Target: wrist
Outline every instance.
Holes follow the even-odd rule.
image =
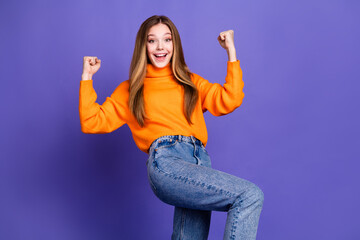
[[[225,50],[229,53],[234,52],[236,52],[235,46],[232,46],[228,48]]]
[[[92,80],[92,75],[90,74],[82,74],[82,80]]]
[[[227,49],[228,59],[228,61],[232,62],[237,61],[236,54],[236,52],[235,47],[230,47],[232,48]]]

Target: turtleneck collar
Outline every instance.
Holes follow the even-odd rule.
[[[162,68],[158,68],[153,65],[150,63],[147,64],[146,77],[147,78],[162,78],[166,77],[173,76],[173,73],[171,67],[171,62],[169,62],[166,66]]]

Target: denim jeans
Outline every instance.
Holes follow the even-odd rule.
[[[227,217],[223,239],[231,239],[252,240],[256,239],[256,234],[264,197],[261,189],[254,184],[246,180],[211,168],[211,163],[210,158],[204,146],[201,141],[192,136],[174,135],[160,137],[153,142],[149,150],[149,157],[146,163],[147,167],[148,179],[152,190],[159,199],[168,204],[175,206],[174,212],[172,240],[198,240],[207,239],[210,225],[211,211],[227,211]]]

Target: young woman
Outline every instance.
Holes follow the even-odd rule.
[[[218,37],[218,41],[228,54],[226,83],[222,85],[215,83],[211,83],[189,70],[185,62],[179,33],[171,20],[165,16],[155,15],[144,21],[138,31],[129,73],[129,79],[121,83],[102,105],[96,103],[97,96],[93,87],[92,76],[100,69],[101,60],[96,57],[84,57],[82,80],[80,84],[80,99],[79,107],[81,128],[84,133],[109,133],[127,123],[131,130],[134,140],[139,149],[149,154],[146,164],[151,189],[160,200],[175,207],[174,212],[172,239],[190,240],[207,239],[209,231],[210,219],[212,210],[228,212],[224,235],[224,239],[255,239],[260,215],[263,203],[263,193],[254,183],[211,168],[210,158],[205,148],[207,141],[207,131],[203,115],[206,110],[217,116],[230,113],[240,106],[244,97],[242,75],[239,61],[236,57],[233,34],[232,30],[221,32]]]

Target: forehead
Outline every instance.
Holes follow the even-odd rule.
[[[150,36],[155,37],[161,37],[169,35],[171,35],[171,32],[168,26],[164,24],[160,23],[155,25],[150,28],[147,36],[150,37]]]

